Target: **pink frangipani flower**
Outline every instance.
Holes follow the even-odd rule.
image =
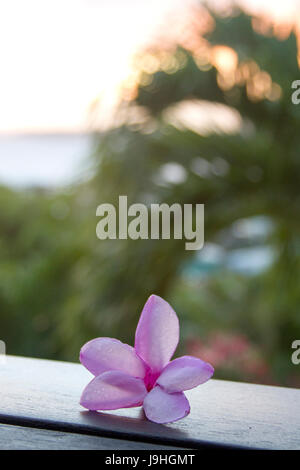
[[[90,410],[111,410],[130,407],[143,406],[146,417],[151,421],[158,423],[167,423],[179,420],[189,414],[190,410],[189,402],[182,391],[193,388],[209,380],[215,371],[212,366],[198,358],[187,356],[180,357],[171,361],[179,340],[179,323],[177,315],[166,301],[155,295],[151,295],[144,306],[136,331],[134,348],[115,339],[109,338],[97,338],[90,341],[83,346],[80,352],[80,362],[96,377],[85,387],[80,400],[80,405]]]

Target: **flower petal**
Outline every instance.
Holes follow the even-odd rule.
[[[144,306],[136,331],[135,340],[135,349],[138,354],[147,364],[151,368],[152,372],[160,372],[169,361],[173,354],[177,346],[179,338],[179,323],[177,315],[168,303],[161,298],[155,295],[151,295]]]
[[[151,421],[162,424],[176,421],[186,416],[190,412],[190,408],[188,400],[182,392],[170,394],[163,390],[160,386],[156,386],[149,392],[144,401],[143,407],[147,418]]]
[[[157,384],[164,388],[168,393],[179,392],[193,388],[205,382],[210,379],[214,372],[214,368],[209,363],[205,362],[198,358],[190,356],[183,356],[170,362],[163,370],[157,380]]]
[[[90,410],[112,410],[120,408],[124,408],[138,406],[142,405],[144,397],[148,394],[142,379],[133,377],[121,371],[108,371],[94,378],[86,387],[83,392],[79,403],[84,407]]]
[[[94,339],[85,344],[81,349],[80,354],[80,361],[90,372],[97,376],[108,370],[119,370],[135,377],[143,378],[145,375],[145,367],[141,359],[137,355],[134,348],[115,339],[102,337]]]

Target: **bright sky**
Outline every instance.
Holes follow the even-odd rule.
[[[103,119],[117,97],[117,91],[121,81],[127,76],[130,70],[130,59],[136,50],[151,37],[170,9],[186,8],[191,0],[0,0],[0,133],[74,131],[84,131],[88,123],[89,108],[94,99],[101,98]],[[281,15],[298,5],[300,10],[299,0],[239,0],[266,10],[270,7]]]
[[[13,0],[0,0],[0,132],[67,130],[77,131],[85,127],[90,103],[100,96],[105,110],[116,97],[116,89],[122,79],[128,75],[131,56],[143,42],[150,38],[155,28],[169,9],[178,7],[180,0]]]

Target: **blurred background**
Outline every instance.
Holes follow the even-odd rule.
[[[201,357],[215,365],[216,378],[300,387],[300,368],[291,362],[292,340],[300,338],[300,193],[300,107],[291,103],[292,82],[300,78],[297,44],[300,32],[300,1],[235,1],[125,0],[26,0],[0,0],[0,338],[6,342],[8,354],[77,361],[80,348],[86,341],[98,336],[113,336],[133,345],[135,327],[144,303],[151,292],[160,295],[170,302],[178,314],[181,325],[181,343],[175,355],[189,354]],[[120,194],[128,194],[128,203],[205,203],[205,247],[200,251],[185,251],[184,240],[100,240],[96,238],[96,207],[103,202],[117,203]]]

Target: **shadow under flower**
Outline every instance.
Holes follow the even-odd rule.
[[[171,424],[157,424],[146,419],[143,409],[131,408],[126,409],[127,416],[123,415],[125,409],[112,412],[90,411],[84,411],[80,412],[83,424],[87,425],[92,432],[116,438],[125,438],[144,441],[147,440],[154,442],[165,443],[172,443],[178,445],[188,440],[188,434],[186,431],[176,428]]]

